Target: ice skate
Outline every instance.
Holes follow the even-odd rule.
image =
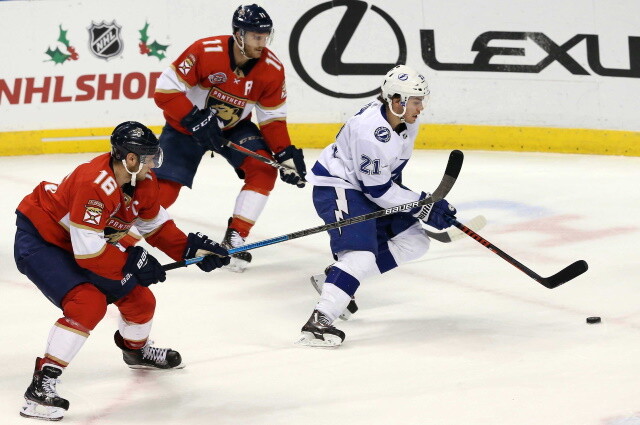
[[[315,309],[311,316],[305,325],[301,329],[301,335],[295,344],[314,347],[329,348],[336,347],[342,344],[345,338],[345,333],[331,325],[330,319],[321,312]]]
[[[324,284],[326,277],[331,267],[331,265],[326,268],[324,273],[311,276],[310,281],[318,293],[318,294],[322,294],[322,288]],[[353,296],[347,307],[344,311],[339,317],[342,320],[349,320],[352,315],[358,311],[358,307]]]
[[[66,412],[69,408],[69,401],[59,396],[56,390],[56,384],[60,382],[57,378],[62,374],[63,368],[53,365],[47,364],[40,369],[42,358],[36,358],[36,365],[31,384],[27,389],[24,396],[26,402],[19,414],[24,417],[44,420],[57,421],[61,420]]]
[[[233,272],[240,273],[245,270],[252,259],[252,254],[248,252],[241,252],[230,255],[230,264],[224,267],[224,268]],[[245,244],[245,240],[235,229],[228,227],[221,245],[226,249],[236,248]],[[230,224],[232,219],[229,219],[229,226]]]
[[[169,348],[161,348],[153,347],[153,341],[148,340],[144,347],[137,349],[130,349],[125,346],[124,340],[117,330],[114,336],[115,344],[122,350],[124,362],[132,369],[181,369],[186,366],[182,361],[181,356],[178,352]]]

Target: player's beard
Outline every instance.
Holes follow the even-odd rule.
[[[246,49],[245,50],[245,51],[250,59],[258,59],[261,57],[262,53],[263,50],[259,50],[256,48],[252,48],[254,47]]]

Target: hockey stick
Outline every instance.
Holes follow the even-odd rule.
[[[273,167],[283,171],[295,171],[293,169],[281,164],[276,161],[250,150],[242,146],[227,140],[225,145],[230,148],[260,161]]]
[[[463,161],[463,153],[458,150],[454,150],[450,154],[444,175],[440,183],[431,196],[429,196],[424,199],[376,211],[366,214],[291,233],[234,248],[228,250],[229,254],[233,254],[307,236],[318,233],[377,218],[400,212],[404,212],[423,205],[436,202],[444,198],[449,192],[455,183],[461,169]],[[163,270],[170,270],[190,265],[202,261],[204,256],[197,257],[163,265]]]
[[[456,228],[452,228],[444,232],[434,232],[427,230],[426,231],[429,237],[443,243],[448,243],[465,237],[465,233],[464,233]],[[484,228],[487,223],[486,218],[482,215],[480,215],[465,223],[467,227],[475,231],[478,231]]]
[[[588,265],[585,260],[580,260],[573,263],[550,277],[545,278],[539,275],[491,243],[468,227],[456,220],[450,220],[453,225],[485,247],[496,254],[521,271],[533,279],[547,288],[552,289],[557,287],[575,278],[588,270]]]

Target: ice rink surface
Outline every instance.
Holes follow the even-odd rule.
[[[466,151],[461,175],[447,199],[458,208],[461,222],[482,214],[489,220],[481,235],[541,275],[548,277],[579,258],[589,262],[590,271],[558,288],[546,289],[470,238],[446,244],[433,241],[426,257],[362,284],[356,296],[361,310],[349,321],[336,323],[347,335],[344,345],[334,351],[293,346],[318,297],[307,279],[332,262],[325,233],[253,250],[254,261],[244,275],[221,270],[206,275],[194,266],[170,272],[167,281],[153,287],[158,302],[152,335],[158,346],[179,349],[188,367],[164,373],[128,370],[112,339],[118,311],[112,306],[63,376],[57,390],[72,403],[63,424],[383,425],[636,425],[640,424],[640,189],[640,158],[600,156]],[[57,182],[77,165],[97,154],[0,157],[3,201],[0,216],[5,225],[0,248],[2,293],[0,311],[3,338],[0,377],[0,424],[28,424],[18,415],[36,356],[42,355],[49,330],[60,314],[15,267],[12,254],[15,206],[42,180]],[[193,190],[185,190],[169,212],[184,231],[202,231],[220,241],[241,183],[220,156],[203,159]],[[248,243],[323,224],[313,210],[309,188],[297,189],[279,182]],[[404,183],[415,190],[433,190],[442,177],[448,151],[417,151],[404,173]],[[320,151],[306,150],[307,165],[311,166]],[[587,316],[602,316],[602,324],[586,325]],[[170,259],[154,250],[164,263]]]

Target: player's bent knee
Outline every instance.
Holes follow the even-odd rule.
[[[392,239],[388,242],[389,250],[398,264],[399,264],[418,259],[426,254],[430,246],[430,239],[423,233],[412,233],[403,237],[400,235]]]
[[[123,317],[127,322],[140,324],[149,322],[153,317],[156,305],[156,299],[152,292],[148,287],[136,286],[128,295],[119,300],[115,304],[119,309]]]
[[[89,283],[85,283],[75,287],[65,295],[62,301],[63,312],[65,317],[78,323],[89,330],[93,330],[106,314],[107,308],[107,301],[105,295],[93,285]]]

